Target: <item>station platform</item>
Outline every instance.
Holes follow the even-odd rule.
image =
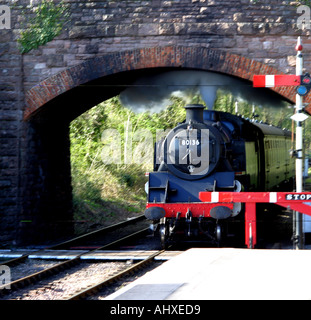
[[[184,252],[164,263],[160,266],[125,287],[106,297],[107,300],[259,300],[280,300],[311,299],[311,250],[268,250],[252,249],[214,248],[194,248]]]

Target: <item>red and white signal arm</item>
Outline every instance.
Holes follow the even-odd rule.
[[[253,87],[268,87],[287,86],[299,86],[301,83],[301,76],[293,75],[254,75],[253,80]]]

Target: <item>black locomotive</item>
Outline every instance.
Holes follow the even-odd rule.
[[[200,239],[218,245],[222,240],[240,232],[236,226],[243,224],[243,206],[239,203],[233,204],[231,209],[216,203],[210,204],[202,203],[199,198],[199,191],[268,191],[292,185],[294,177],[294,159],[290,156],[291,142],[291,132],[269,125],[248,120],[238,116],[223,112],[205,110],[204,105],[186,105],[186,120],[170,131],[166,137],[156,143],[155,149],[154,172],[149,172],[147,208],[145,212],[146,217],[159,225],[162,244],[163,248],[173,241]]]

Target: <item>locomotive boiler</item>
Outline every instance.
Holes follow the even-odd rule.
[[[244,228],[243,207],[240,203],[234,203],[229,207],[216,202],[210,203],[202,203],[199,198],[199,191],[269,191],[287,187],[292,185],[294,177],[294,160],[290,157],[291,141],[291,135],[289,131],[266,124],[248,120],[238,116],[223,112],[206,110],[203,105],[186,105],[186,120],[170,131],[166,137],[155,143],[154,171],[149,173],[147,204],[145,212],[145,216],[159,226],[161,241],[163,248],[174,242],[200,240],[219,246],[223,241],[237,238]]]

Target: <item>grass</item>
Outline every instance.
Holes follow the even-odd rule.
[[[144,185],[147,180],[144,175],[144,170],[133,165],[129,165],[125,168],[120,168],[120,170],[114,171],[103,165],[95,169],[83,172],[76,168],[72,170],[73,199],[75,227],[75,233],[80,234],[92,231],[100,227],[106,226],[132,218],[143,213],[146,203],[146,195],[144,189]],[[126,175],[122,174],[126,171]]]

